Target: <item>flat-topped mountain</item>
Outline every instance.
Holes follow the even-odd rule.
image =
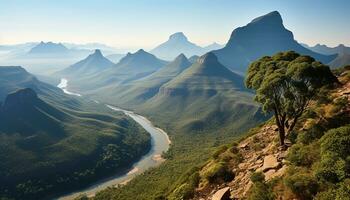
[[[299,44],[294,38],[293,33],[284,27],[281,15],[276,11],[274,11],[255,19],[245,26],[237,28],[233,31],[229,40],[224,48],[213,51],[221,63],[232,70],[241,72],[245,72],[250,62],[251,62],[263,56],[272,55],[278,52],[283,51],[293,50],[301,54],[311,56],[324,63],[328,63],[335,58],[336,55],[326,56],[312,51]]]
[[[80,77],[95,74],[111,67],[115,64],[102,55],[101,51],[97,48],[94,52],[84,59],[74,64],[63,70],[56,73],[57,76],[74,77]]]
[[[63,45],[64,44],[58,43],[48,42],[46,43],[42,41],[31,49],[30,50],[28,53],[29,54],[57,54],[68,53],[69,51],[70,50]]]
[[[179,32],[172,34],[167,41],[154,48],[154,49],[150,51],[153,55],[154,54],[160,58],[168,60],[172,60],[177,56],[182,53],[187,56],[189,57],[195,55],[201,55],[206,52],[203,48],[189,41],[187,37],[182,32]]]

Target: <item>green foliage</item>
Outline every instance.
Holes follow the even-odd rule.
[[[284,179],[286,186],[290,188],[293,192],[295,194],[300,198],[303,199],[312,199],[315,195],[319,189],[319,185],[316,178],[313,175],[303,171],[299,169],[295,169],[294,171],[289,173]]]
[[[222,162],[218,162],[220,163],[215,163],[208,168],[204,173],[204,177],[210,182],[208,183],[215,183],[225,181],[223,182],[231,181],[234,177],[234,175],[232,171],[227,167],[226,163]]]
[[[302,56],[294,52],[291,51],[279,53],[271,57],[266,56],[252,63],[249,67],[245,83],[248,88],[256,90],[255,100],[261,104],[264,112],[273,112],[275,115],[276,123],[279,128],[281,144],[282,146],[284,143],[285,132],[289,133],[292,131],[299,117],[303,114],[311,99],[316,95],[318,90],[322,87],[333,83],[337,81],[336,77],[331,72],[328,66],[326,66],[316,61],[312,58],[308,56]]]
[[[265,176],[264,173],[260,172],[254,172],[251,176],[250,178],[253,183],[262,182],[266,181],[265,180]]]
[[[255,172],[257,173],[253,173],[250,178],[253,183],[253,185],[248,192],[248,200],[271,200],[276,199],[273,197],[275,197],[272,191],[272,187],[268,184],[265,181],[265,177],[263,173],[261,172]]]
[[[324,132],[324,128],[323,128],[319,125],[316,124],[309,129],[304,131],[299,132],[297,136],[297,139],[298,143],[307,144],[308,144],[316,140],[321,138],[323,136]]]
[[[318,145],[317,143],[313,143],[308,145],[304,145],[299,143],[294,145],[289,149],[288,153],[287,158],[293,165],[300,166],[305,166],[310,167],[315,161],[319,160],[319,150]]]
[[[317,200],[350,200],[350,179],[347,179],[343,182],[339,183],[337,187],[335,188],[331,188],[325,191],[318,193],[316,197],[314,198]]]

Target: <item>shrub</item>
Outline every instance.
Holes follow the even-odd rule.
[[[212,156],[215,160],[216,159],[218,158],[220,154],[224,153],[228,148],[226,145],[222,145],[224,146],[221,146],[216,150]]]
[[[348,156],[350,155],[350,126],[345,126],[338,128],[329,130],[321,139],[321,154],[326,154],[327,152],[331,152],[338,155],[339,156],[344,159]]]
[[[300,143],[307,144],[311,143],[317,139],[321,138],[324,134],[324,129],[319,125],[313,125],[309,130],[303,131],[298,134],[297,138],[297,142]]]
[[[347,170],[346,162],[335,154],[329,153],[322,155],[322,159],[321,160],[315,167],[315,174],[318,179],[326,181],[333,183],[336,183],[343,180],[346,176]]]
[[[325,191],[318,193],[316,197],[314,198],[317,200],[350,200],[350,179],[347,179],[343,182],[339,183],[337,188],[331,188]]]
[[[291,147],[288,153],[287,158],[290,162],[296,166],[311,166],[315,161],[319,160],[319,149],[316,142],[312,144],[306,146],[302,144],[296,144]]]
[[[266,181],[265,180],[265,176],[264,173],[260,172],[254,172],[251,176],[250,178],[253,183],[262,182]]]
[[[265,183],[265,175],[261,172],[256,172],[252,174],[250,178],[253,183],[253,185],[250,189],[248,193],[248,200],[272,200],[274,199],[274,195],[271,188],[268,184]]]
[[[291,189],[292,192],[300,198],[303,199],[312,199],[315,194],[317,193],[319,186],[316,179],[310,174],[308,174],[304,172],[297,172],[290,175],[287,175],[284,180],[287,187]]]
[[[233,180],[234,176],[234,173],[228,169],[228,168],[225,163],[221,162],[219,163],[215,163],[207,169],[204,173],[204,177],[211,183],[223,181],[225,182]]]

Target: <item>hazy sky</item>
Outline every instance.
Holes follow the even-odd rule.
[[[275,10],[279,11],[283,17],[285,26],[294,33],[295,38],[299,41],[311,44],[322,43],[332,46],[342,43],[350,46],[350,27],[349,23],[350,15],[350,0],[344,0],[205,0],[78,0],[0,0],[0,44],[9,44],[36,41],[72,42],[76,43],[99,42],[121,48],[151,48],[167,39],[170,34],[180,31],[184,32],[192,42],[202,45],[206,45],[213,42],[226,43],[233,29],[246,24],[254,18]]]

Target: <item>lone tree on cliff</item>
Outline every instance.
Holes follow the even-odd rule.
[[[333,75],[328,66],[316,61],[313,57],[300,55],[292,51],[276,53],[273,57],[266,56],[252,63],[249,67],[245,83],[248,88],[256,90],[255,100],[261,104],[264,112],[269,113],[273,112],[278,128],[281,146],[284,146],[285,135],[292,131],[298,120],[306,109],[312,99],[316,96],[319,89],[324,86],[329,85],[337,81],[336,77]]]

